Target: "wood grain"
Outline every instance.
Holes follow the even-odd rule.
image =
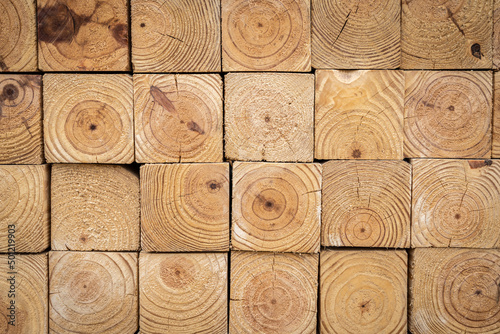
[[[139,175],[123,166],[106,165],[54,164],[52,168],[51,189],[51,240],[52,250],[74,250],[131,251],[139,249],[140,231],[140,210]]]
[[[342,0],[325,1],[321,0],[313,0],[311,13],[312,25],[312,67],[317,68],[358,69],[385,69],[398,68],[400,64],[400,15],[401,5],[399,0],[354,1]]]
[[[492,1],[458,0],[450,1],[402,0],[401,42],[401,68],[406,69],[471,69],[484,68],[488,69],[492,67]]]
[[[493,116],[492,121],[493,125],[492,134],[492,153],[491,151],[492,158],[500,158],[500,76],[499,72],[495,72],[493,80],[494,81],[493,88]]]
[[[124,74],[107,75],[103,74],[46,74],[43,79],[44,85],[43,91],[45,155],[48,162],[99,163],[130,163],[134,161],[133,116],[133,85],[131,76]]]
[[[320,243],[321,187],[321,164],[284,164],[262,163],[246,163],[234,162],[233,167],[232,238],[232,248],[240,250],[313,253],[319,251]]]
[[[321,70],[316,72],[315,113],[315,159],[402,159],[403,131],[403,108],[404,80],[402,71],[353,71]]]
[[[401,161],[380,161],[368,160],[366,161],[329,161],[323,165],[322,210],[322,224],[321,245],[326,246],[369,247],[384,247],[409,248],[410,244],[411,169],[408,163]]]
[[[434,333],[438,334],[461,333],[472,333],[491,334],[500,332],[500,304],[498,298],[498,283],[500,279],[500,250],[436,249],[415,249],[410,252],[410,267],[409,291],[411,301],[409,305],[409,330],[415,334]]]
[[[318,271],[318,254],[295,254],[261,253],[233,251],[231,257],[230,317],[229,326],[230,333],[259,333],[308,334],[316,333],[316,327]]]
[[[225,76],[225,155],[227,159],[232,160],[312,162],[313,158],[314,132],[314,90],[313,75],[308,74],[274,73],[230,73]]]
[[[494,160],[450,160],[428,159],[412,160],[413,170],[412,214],[412,247],[457,247],[480,248],[500,248],[500,242],[498,237],[500,233],[500,226],[498,222],[500,218],[500,161]]]
[[[310,19],[310,1],[306,0],[222,0],[222,61],[223,71],[279,71],[308,72],[311,68]]]
[[[140,253],[140,323],[141,333],[227,333],[228,313],[227,277],[228,265],[227,253],[194,253],[156,254]]]
[[[0,165],[0,252],[4,253],[8,251],[9,241],[8,237],[9,225],[15,225],[13,233],[15,237],[16,252],[40,252],[49,247],[50,211],[49,203],[50,199],[49,187],[50,185],[50,169],[48,165]]]
[[[8,75],[0,75],[0,164],[40,164],[44,163],[43,152],[42,124],[41,97],[41,76],[37,75],[22,75],[10,74]]]
[[[404,149],[404,157],[465,158],[489,158],[491,154],[491,144],[492,76],[491,72],[481,71],[470,72],[460,71],[406,71],[405,76],[405,101],[404,130],[405,134]]]
[[[320,307],[321,333],[392,333],[407,334],[407,251],[341,250],[329,250],[321,252],[320,275]]]
[[[134,100],[136,161],[140,163],[167,162],[223,162],[223,121],[222,80],[219,74],[188,75],[152,74],[135,74],[134,79]]]
[[[138,300],[137,253],[68,252],[49,252],[49,325],[51,333],[134,333],[138,328]]]
[[[500,0],[493,0],[493,28],[492,51],[492,55],[493,69],[500,69]]]
[[[189,0],[131,0],[132,54],[133,67],[135,71],[144,72],[221,72],[220,0],[207,0],[203,1]]]
[[[0,2],[0,13],[2,13],[2,20],[0,20],[0,44],[3,48],[0,48],[0,72],[8,71],[13,72],[37,71],[36,19],[35,4],[33,0],[5,0]]]
[[[38,67],[44,71],[129,71],[128,0],[98,0],[79,1],[57,0],[37,0],[38,58]]]
[[[13,334],[36,333],[44,334],[48,333],[48,268],[47,253],[40,254],[15,254],[14,275],[8,267],[9,256],[5,254],[0,254],[0,261],[3,267],[0,273],[0,309],[0,333]],[[15,303],[15,325],[9,325],[7,322],[13,320],[8,316],[11,314],[9,309],[12,299]],[[9,296],[11,288],[15,295],[10,297]],[[13,276],[15,276],[15,280],[9,281]],[[14,287],[10,286],[12,282]]]
[[[186,164],[146,165],[141,167],[141,228],[142,248],[146,251],[154,252],[163,251],[175,252],[184,251],[229,251],[229,166],[226,162],[217,164]]]

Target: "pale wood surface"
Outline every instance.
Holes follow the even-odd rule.
[[[232,227],[232,248],[242,250],[289,252],[313,253],[319,251],[320,243],[321,199],[322,169],[320,164],[288,164],[266,163],[245,163],[235,162],[233,166]]]
[[[500,250],[432,249],[415,249],[410,252],[410,263],[409,290],[411,302],[409,306],[409,328],[411,333],[416,334],[434,333],[438,334],[461,333],[472,333],[491,334],[500,332],[500,305],[498,301],[498,286],[500,274]]]
[[[34,0],[4,0],[0,2],[0,11],[2,18],[0,21],[0,52],[0,72],[8,71],[12,72],[37,71],[37,50],[36,27],[36,6]]]
[[[287,0],[283,1],[275,0],[222,0],[222,61],[223,71],[281,71],[308,72],[311,68],[310,19],[310,0]]]
[[[312,67],[317,68],[358,69],[387,69],[400,67],[400,16],[401,6],[399,0],[358,1],[340,0],[327,1],[321,0],[313,0],[311,13],[312,27]]]
[[[315,159],[403,159],[403,106],[404,80],[402,71],[375,70],[371,71],[353,71],[321,70],[316,72],[315,113]]]
[[[313,161],[314,129],[314,76],[310,74],[272,73],[230,73],[225,76],[225,156],[230,160],[299,161],[304,162]]]
[[[321,252],[320,275],[320,315],[321,333],[357,333],[370,334],[382,333],[407,334],[407,253],[403,250],[399,251],[387,250],[382,251],[368,250],[328,250]]]
[[[128,0],[94,0],[78,1],[56,0],[37,0],[38,58],[38,67],[44,71],[122,71],[129,70]]]
[[[157,252],[162,251],[176,252],[183,251],[229,251],[229,208],[230,198],[229,163],[216,163],[214,164],[186,164],[146,165],[141,167],[141,210],[142,248],[147,251]]]
[[[492,73],[488,71],[406,71],[405,75],[404,156],[409,157],[460,158],[489,158],[491,154],[491,134],[492,90]]]
[[[15,254],[15,260],[14,275],[10,274],[8,255],[4,254],[0,254],[0,261],[2,265],[2,270],[0,270],[0,305],[0,332],[8,334],[48,333],[48,268],[47,253],[40,254]],[[11,300],[15,300],[15,326],[7,324],[9,312],[7,309],[10,305]],[[15,276],[15,297],[10,298],[8,294],[11,289],[11,285],[8,280],[11,276]]]
[[[500,217],[500,160],[464,160],[412,159],[413,171],[412,216],[412,247],[457,247],[480,248],[499,248],[500,225],[498,224]]]
[[[49,203],[50,170],[49,165],[0,165],[0,252],[7,252],[8,248],[8,226],[14,224],[15,226],[15,238],[16,252],[40,252],[49,247],[50,211]]]
[[[140,231],[140,208],[139,175],[126,167],[110,165],[56,164],[52,165],[51,191],[51,238],[52,250],[77,250],[130,251],[139,249]]]
[[[43,79],[44,87],[43,93],[45,154],[47,162],[106,163],[130,163],[134,161],[133,113],[133,85],[131,76],[124,74],[107,75],[103,74],[46,74]]]
[[[322,231],[321,242],[323,246],[380,247],[410,248],[410,215],[411,193],[411,165],[403,161],[380,161],[368,160],[366,161],[329,161],[323,165],[322,210]]]
[[[221,333],[227,333],[228,319],[228,297],[227,287],[228,255],[224,253],[197,253],[155,254],[141,253],[139,261],[140,289],[140,323],[141,333]]]
[[[161,0],[131,0],[132,54],[133,67],[135,71],[154,72],[217,72],[221,71],[220,0],[171,0],[167,1]]]
[[[135,74],[134,79],[134,104],[135,126],[136,161],[140,163],[165,162],[221,162],[223,158],[223,119],[222,80],[219,74],[189,75],[149,74]]]
[[[44,162],[43,155],[42,120],[41,102],[41,76],[37,75],[25,75],[8,74],[0,76],[0,164],[40,164]]]
[[[401,45],[402,51],[401,68],[408,69],[459,69],[492,68],[492,1],[484,1],[468,0],[448,2],[440,1],[414,0],[402,0]]]
[[[231,255],[230,319],[229,324],[230,333],[258,333],[311,334],[316,332],[318,269],[318,254],[295,254],[261,253],[233,251]]]
[[[493,30],[492,49],[493,69],[499,69],[500,67],[500,0],[493,0]]]
[[[494,81],[493,90],[493,116],[492,120],[493,124],[492,137],[492,158],[500,158],[500,72],[495,72],[493,80]]]
[[[134,333],[138,327],[138,286],[137,253],[68,252],[56,252],[49,253],[49,327],[51,333]]]

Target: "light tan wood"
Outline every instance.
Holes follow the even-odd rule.
[[[232,248],[241,250],[313,253],[319,251],[320,243],[321,199],[322,170],[320,164],[284,164],[262,163],[246,163],[234,162],[233,167],[232,224]]]
[[[60,164],[54,164],[52,168],[51,189],[51,240],[52,250],[72,250],[131,251],[139,249],[140,231],[140,213],[139,174],[123,166],[106,165]]]
[[[43,79],[44,87],[43,91],[45,156],[48,162],[103,163],[130,163],[134,161],[133,114],[133,85],[131,76],[124,74],[107,75],[103,74],[46,74]]]
[[[220,0],[206,0],[202,1],[192,0],[131,0],[132,58],[134,71],[145,72],[221,72],[220,13]]]
[[[0,55],[0,72],[8,71],[11,72],[37,71],[37,50],[35,0],[4,0],[0,2],[0,12],[2,16],[2,20],[0,20]]]
[[[482,248],[500,248],[500,226],[498,222],[500,218],[500,160],[450,160],[428,159],[412,159],[413,171],[412,216],[412,247],[459,247]]]
[[[493,28],[492,51],[492,60],[494,69],[500,69],[500,0],[493,0]]]
[[[312,25],[312,67],[317,68],[360,69],[383,69],[398,68],[400,64],[400,0],[392,0],[362,1],[335,0],[331,1],[313,0],[311,13]]]
[[[283,1],[275,0],[222,0],[222,61],[223,71],[281,71],[308,72],[311,68],[310,19],[310,0],[287,0]]]
[[[140,163],[165,162],[223,162],[223,121],[222,80],[219,74],[188,75],[150,74],[135,74],[134,79],[134,104],[135,126],[136,161]]]
[[[375,70],[371,71],[353,71],[321,70],[316,72],[315,123],[315,159],[402,159],[403,131],[403,104],[404,80],[402,71]]]
[[[140,253],[140,323],[141,333],[227,333],[228,319],[227,300],[228,302],[227,281],[228,261],[226,253],[198,253],[156,254]]]
[[[492,68],[492,1],[478,1],[472,0],[454,1],[402,0],[401,42],[402,55],[401,62],[401,68],[408,69],[453,69]]]
[[[3,254],[0,255],[0,261],[2,265],[0,272],[0,306],[0,333],[13,334],[36,333],[44,334],[48,333],[48,268],[47,253],[40,254],[16,254],[14,260],[11,255]],[[14,301],[14,315],[8,308],[12,306],[11,301]],[[7,323],[14,320],[14,325]],[[16,316],[12,319],[10,315]],[[14,263],[8,261],[14,261]]]
[[[409,328],[411,333],[416,334],[434,333],[439,334],[462,333],[472,333],[491,334],[500,332],[500,308],[498,287],[500,275],[500,250],[432,249],[415,249],[410,252],[410,260],[409,293],[410,297],[409,310]]]
[[[51,333],[134,333],[138,328],[138,300],[137,253],[68,252],[49,252],[49,327]]]
[[[404,153],[405,157],[462,158],[489,158],[491,154],[491,140],[492,76],[491,72],[481,71],[469,72],[447,71],[406,71],[405,76]]]
[[[383,247],[410,248],[410,215],[411,193],[411,166],[403,161],[369,161],[329,161],[323,165],[322,210],[322,228],[321,245],[326,246],[371,247]]]
[[[128,0],[89,0],[85,1],[51,0],[37,0],[38,44],[38,67],[44,71],[129,71]]]
[[[320,315],[321,333],[390,333],[407,334],[407,253],[403,250],[398,251],[388,250],[381,251],[369,250],[328,250],[321,252],[320,277]]]
[[[16,252],[40,252],[49,247],[50,211],[49,202],[50,170],[48,165],[24,165],[20,166],[10,165],[0,165],[0,252],[7,252],[9,245],[9,230],[11,230],[15,241]]]
[[[493,116],[492,120],[493,124],[492,137],[492,158],[500,158],[500,76],[499,72],[495,72],[493,80],[494,80],[493,93],[494,97],[493,98]]]
[[[43,153],[42,123],[41,98],[41,76],[35,75],[12,75],[0,75],[0,164],[40,164],[44,162]]]
[[[186,164],[146,165],[141,167],[141,234],[143,250],[153,252],[206,251],[229,251],[229,166],[226,162],[216,164]]]
[[[259,333],[308,334],[316,333],[316,329],[318,270],[318,254],[295,254],[261,253],[233,251],[231,255],[230,319],[229,324],[230,333]]]
[[[294,161],[312,162],[313,158],[314,132],[314,78],[312,74],[270,73],[230,73],[225,76],[225,154],[227,159],[234,160]]]

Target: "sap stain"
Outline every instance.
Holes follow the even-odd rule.
[[[492,160],[487,159],[485,160],[472,160],[468,161],[469,165],[471,169],[476,169],[481,168],[487,166],[491,166],[492,164]]]
[[[473,56],[479,59],[481,59],[482,55],[481,50],[481,46],[477,43],[476,43],[471,46],[471,52]]]
[[[113,38],[121,45],[124,46],[128,46],[128,28],[126,24],[121,23],[116,25],[111,28]]]
[[[90,17],[76,15],[73,11],[63,4],[56,4],[56,5],[44,7],[38,10],[37,16],[38,32],[38,40],[48,43],[54,43],[71,42],[83,24],[90,21]]]
[[[0,69],[3,71],[7,71],[8,69],[8,68],[5,63],[1,60],[0,61]]]
[[[193,131],[199,133],[201,135],[203,135],[205,133],[203,129],[195,122],[193,121],[191,121],[187,123],[187,126],[190,131]]]
[[[0,96],[0,101],[6,101],[4,100],[12,101],[16,99],[19,95],[19,90],[15,85],[11,84],[8,84],[4,86],[2,92]]]
[[[162,92],[159,88],[155,86],[151,86],[150,89],[150,93],[153,98],[153,102],[157,103],[166,110],[173,115],[177,116],[178,114],[176,108],[164,92]]]
[[[354,149],[352,152],[351,156],[356,159],[360,158],[361,156],[361,151],[358,149]]]

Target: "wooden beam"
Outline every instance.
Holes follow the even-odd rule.
[[[140,328],[142,333],[227,333],[228,321],[228,286],[227,281],[228,261],[226,253],[194,253],[156,254],[140,253]]]
[[[460,158],[491,158],[492,73],[488,71],[405,71],[405,104],[404,127],[405,131],[404,152],[405,157]]]
[[[221,72],[221,61],[220,0],[207,0],[203,1],[187,0],[131,0],[132,54],[132,58],[134,71],[143,72]]]
[[[494,83],[493,88],[493,116],[492,123],[493,121],[492,140],[492,158],[500,158],[500,76],[499,72],[495,72],[493,80]]]
[[[52,168],[51,189],[51,238],[52,250],[66,250],[135,251],[139,250],[140,230],[140,208],[139,175],[124,166],[104,165],[54,164]]]
[[[451,160],[429,159],[412,159],[413,171],[412,212],[412,247],[457,247],[480,248],[500,248],[500,225],[498,224],[500,217],[500,161],[494,160]]]
[[[302,0],[282,1],[276,0],[222,0],[222,61],[223,71],[278,71],[309,72],[311,68],[310,22],[310,0]]]
[[[403,104],[404,80],[402,71],[375,70],[371,71],[352,71],[322,70],[316,72],[315,123],[315,159],[402,159],[403,127]]]
[[[135,333],[138,328],[138,300],[137,253],[68,252],[53,252],[49,253],[49,327],[51,333],[73,332],[110,333]]]
[[[403,161],[383,161],[367,160],[365,161],[329,161],[323,165],[322,210],[322,231],[321,242],[323,246],[372,247],[384,247],[409,248],[410,242],[411,170],[411,165]]]
[[[223,162],[223,119],[222,80],[219,74],[187,75],[159,74],[135,74],[134,79],[134,104],[135,126],[136,161],[140,163],[171,162]]]
[[[407,253],[403,250],[398,251],[380,250],[328,250],[321,252],[320,275],[320,315],[321,333],[407,333]]]
[[[321,164],[286,164],[264,163],[245,163],[235,162],[233,167],[232,226],[232,248],[239,250],[314,253],[319,251],[320,245],[321,185]]]
[[[36,75],[0,74],[0,164],[41,164],[44,162],[43,151],[42,124],[41,97],[41,76]]]
[[[50,209],[49,205],[50,197],[50,169],[48,165],[0,165],[0,252],[8,252],[9,246],[9,239],[13,239],[15,243],[15,252],[40,252],[49,247],[50,243],[49,239],[50,221]]]
[[[492,1],[468,1],[461,3],[452,3],[430,2],[423,0],[403,0],[402,5],[401,40],[401,68],[406,69],[472,69],[483,68],[490,69],[492,65]]]
[[[312,162],[313,158],[314,132],[314,78],[312,74],[272,73],[230,73],[225,76],[225,155],[228,160],[240,160],[288,162]]]
[[[37,0],[38,42],[38,65],[41,71],[125,71],[129,70],[129,47],[128,0],[73,1],[69,2],[64,0]]]
[[[318,254],[287,254],[248,252],[232,251],[231,256],[231,276],[229,333],[256,333],[311,334],[316,332],[318,269]]]
[[[43,79],[44,85],[44,127],[45,153],[47,162],[100,163],[118,163],[125,164],[134,162],[133,115],[133,85],[131,76],[124,74],[46,74]]]
[[[2,1],[2,21],[0,24],[0,55],[0,72],[28,72],[37,70],[37,55],[36,22],[35,4],[33,0],[18,0],[14,1]]]
[[[400,64],[400,15],[401,5],[399,0],[385,0],[374,2],[366,1],[332,0],[334,1],[312,0],[312,67],[317,68],[360,69],[390,69],[398,68]]]
[[[410,296],[409,311],[409,329],[411,333],[416,334],[434,333],[438,334],[461,333],[486,333],[491,334],[500,332],[500,306],[498,302],[498,280],[500,276],[500,250],[458,249],[446,249],[431,248],[411,250],[410,261],[409,292]]]

